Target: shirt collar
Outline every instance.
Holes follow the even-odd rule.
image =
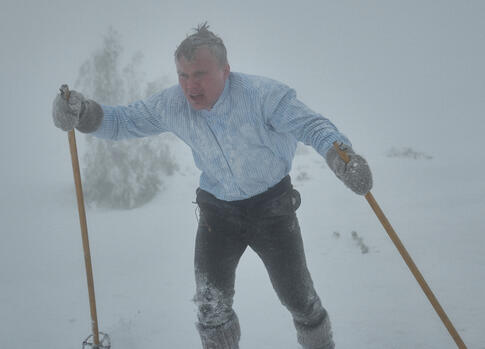
[[[223,90],[221,94],[211,110],[212,111],[216,111],[224,102],[224,101],[229,93],[230,77],[230,75],[229,75],[225,82],[225,85]]]

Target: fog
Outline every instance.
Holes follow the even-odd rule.
[[[102,42],[103,36],[111,26],[120,33],[126,59],[138,50],[144,54],[143,69],[148,79],[166,75],[173,84],[177,83],[173,58],[174,49],[197,24],[208,21],[211,29],[225,41],[231,70],[275,78],[295,88],[299,97],[309,106],[332,120],[340,130],[350,138],[356,150],[366,156],[370,163],[394,146],[408,147],[431,154],[443,162],[462,167],[463,175],[457,182],[478,174],[468,172],[475,161],[482,159],[485,99],[485,2],[481,1],[253,1],[113,1],[25,1],[1,0],[0,25],[0,104],[2,110],[0,136],[1,183],[0,218],[6,227],[18,227],[8,232],[2,230],[4,249],[21,227],[25,212],[37,210],[26,198],[37,195],[36,187],[48,184],[55,190],[57,181],[64,184],[71,175],[67,136],[54,127],[51,118],[51,104],[62,83],[74,84],[80,66]],[[476,181],[480,190],[484,191],[483,182]],[[10,265],[14,272],[20,266]],[[23,243],[30,244],[27,235]]]
[[[295,88],[300,98],[314,109],[327,116],[365,152],[376,152],[392,145],[414,146],[444,156],[461,154],[463,149],[476,149],[475,141],[484,130],[483,112],[485,105],[485,67],[484,23],[485,5],[482,1],[405,1],[301,1],[297,2],[259,1],[238,2],[228,1],[203,2],[119,1],[3,1],[0,17],[1,63],[0,99],[3,106],[2,158],[11,164],[2,174],[18,179],[18,174],[32,168],[45,172],[47,168],[31,150],[33,144],[37,152],[50,153],[55,148],[64,147],[64,140],[50,122],[51,101],[61,83],[73,84],[81,64],[99,44],[110,25],[119,31],[127,56],[138,50],[145,56],[143,68],[148,76],[168,75],[176,83],[173,53],[177,45],[197,24],[207,20],[213,30],[223,38],[227,46],[232,70],[268,76],[284,82]]]

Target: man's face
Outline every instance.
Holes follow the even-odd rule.
[[[176,66],[179,79],[179,83],[184,92],[185,96],[192,107],[196,110],[200,110],[205,109],[210,110],[218,100],[224,89],[226,79],[229,76],[230,68],[228,64],[222,67],[207,47],[200,47],[195,52],[193,59],[189,61],[182,56],[180,59],[176,59]]]

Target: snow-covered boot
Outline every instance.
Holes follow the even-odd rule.
[[[202,344],[202,349],[239,349],[239,342],[241,334],[240,332],[240,328],[237,316],[234,315],[231,320],[220,326],[213,328],[207,328],[200,324],[197,324],[197,328],[199,332],[201,338]]]
[[[333,341],[330,321],[327,315],[319,324],[312,326],[306,326],[302,324],[295,322],[295,326],[297,331],[297,336],[299,344],[305,349],[334,349],[335,345]]]

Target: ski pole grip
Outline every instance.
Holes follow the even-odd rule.
[[[333,144],[334,147],[339,155],[344,161],[346,163],[348,163],[350,161],[350,157],[348,155],[345,151],[341,149],[337,141],[336,140]]]
[[[63,84],[60,88],[59,90],[60,90],[62,96],[65,96],[66,100],[69,101],[70,95],[70,91],[67,84]]]

